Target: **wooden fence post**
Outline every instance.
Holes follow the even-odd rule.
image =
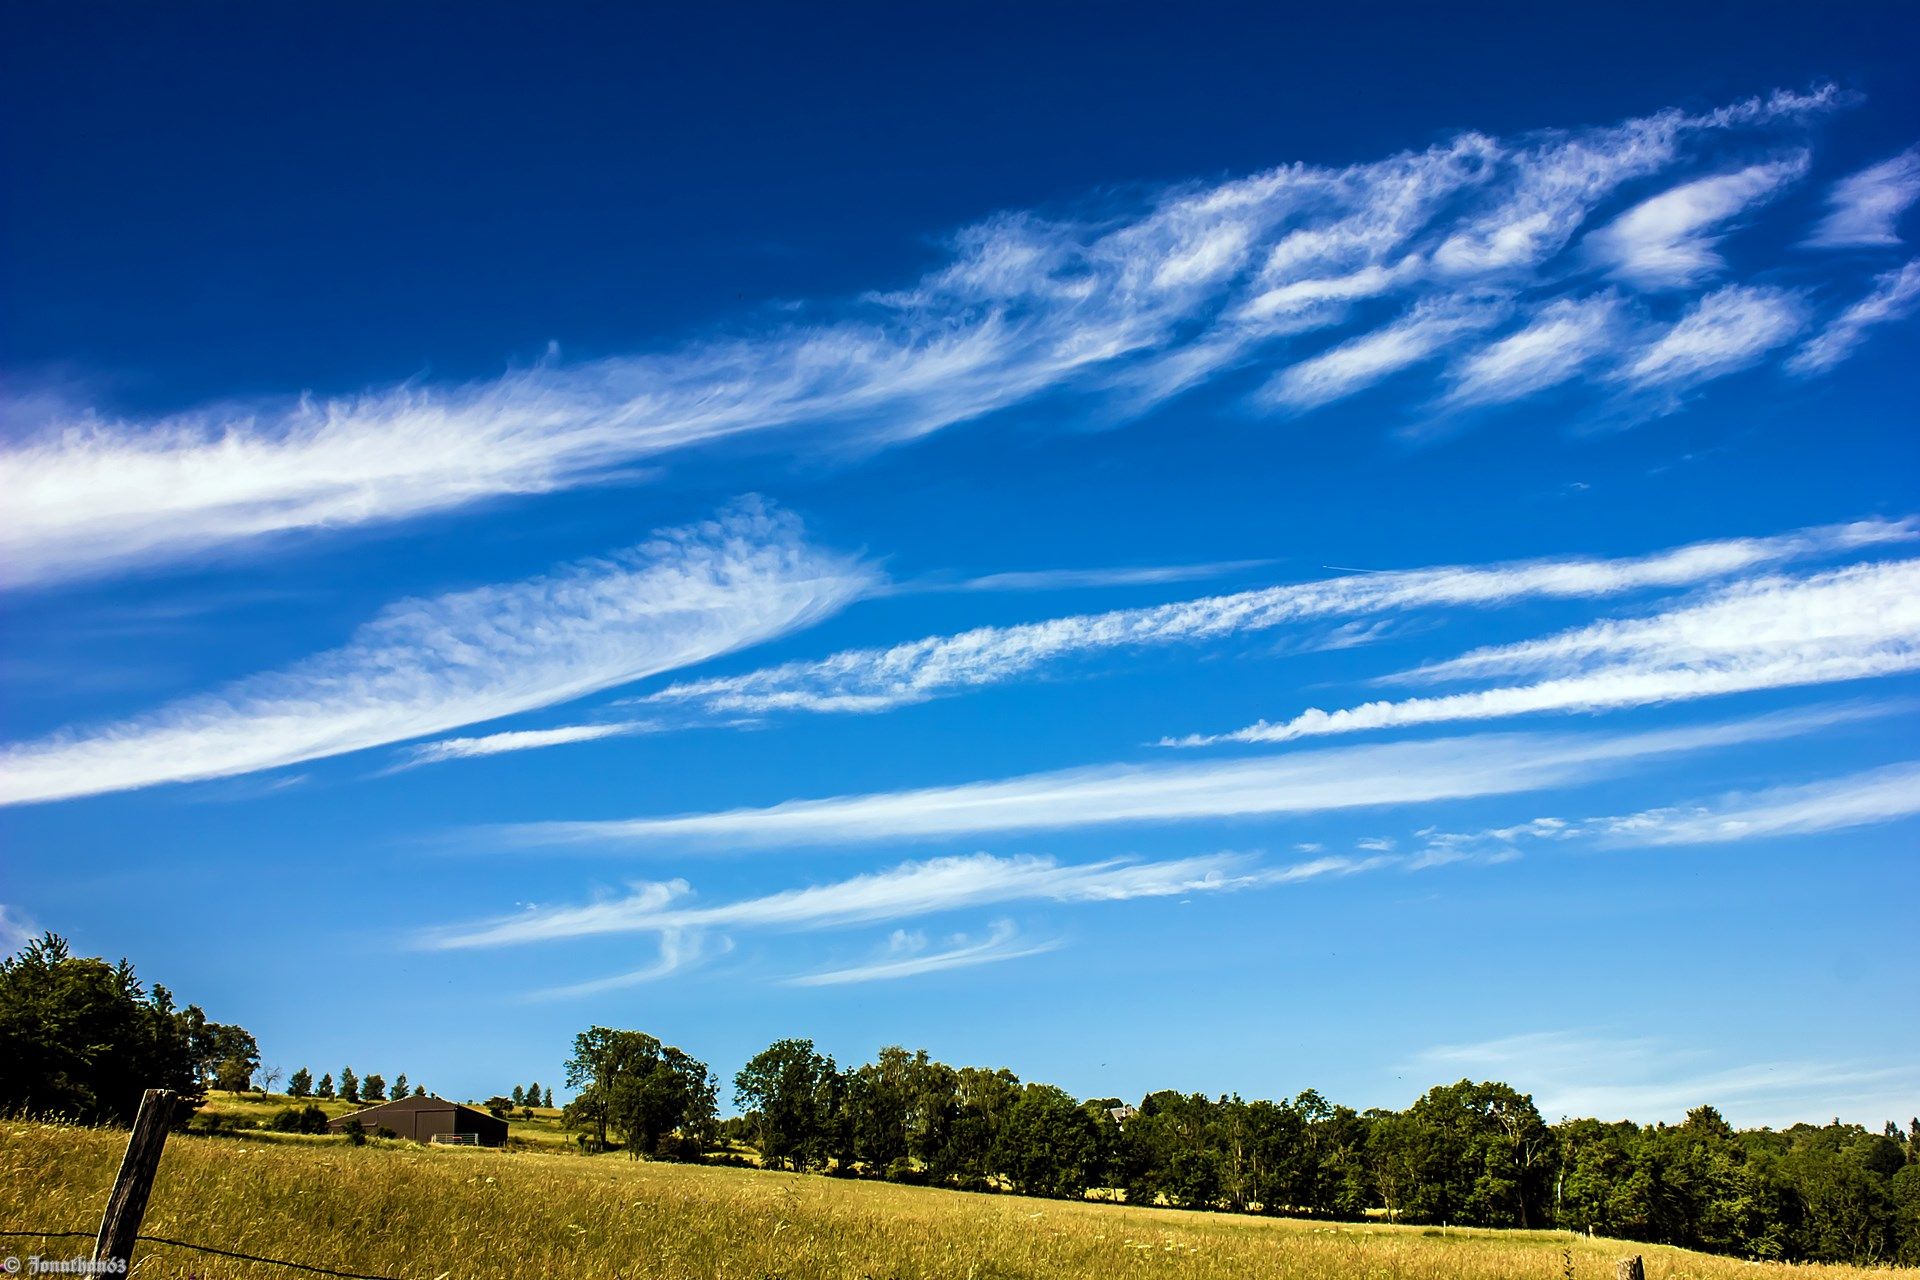
[[[1621,1260],[1616,1263],[1615,1280],[1645,1280],[1645,1272],[1642,1257],[1636,1256],[1628,1259]]]
[[[101,1222],[93,1254],[93,1261],[122,1260],[130,1269],[133,1250],[175,1109],[175,1093],[164,1089],[150,1089],[144,1092],[123,1159]]]

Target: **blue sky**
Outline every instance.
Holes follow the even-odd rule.
[[[1501,8],[1486,23],[1125,6],[650,13],[608,6],[148,12],[73,4],[6,14],[5,367],[0,942],[50,927],[255,1030],[270,1064],[399,1072],[457,1097],[557,1076],[570,1034],[592,1022],[644,1028],[730,1072],[771,1038],[806,1034],[846,1062],[896,1042],[1102,1096],[1165,1087],[1394,1106],[1459,1075],[1509,1079],[1558,1114],[1669,1118],[1708,1100],[1742,1123],[1906,1117],[1920,1100],[1913,901],[1920,582],[1912,316],[1920,307],[1920,93],[1896,58],[1916,33],[1895,7],[1857,6],[1802,26],[1789,11],[1621,9],[1613,21]]]

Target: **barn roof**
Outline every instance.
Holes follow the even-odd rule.
[[[490,1112],[434,1096],[428,1095],[389,1100],[334,1118],[330,1123],[338,1124],[354,1119],[376,1118],[380,1116],[424,1110],[442,1111],[450,1109],[463,1114],[461,1119],[475,1119],[492,1123],[503,1123]]]

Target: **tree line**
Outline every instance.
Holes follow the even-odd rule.
[[[303,1066],[292,1073],[287,1079],[288,1095],[296,1099],[318,1098],[330,1100],[335,1098],[352,1103],[376,1103],[389,1100],[388,1084],[384,1076],[374,1073],[359,1077],[350,1066],[342,1068],[337,1085],[332,1073],[325,1073],[316,1084],[309,1069]],[[410,1096],[425,1097],[428,1092],[423,1085],[410,1085],[407,1075],[403,1072],[397,1074],[392,1083],[391,1099],[399,1100]]]
[[[1711,1106],[1696,1108],[1679,1125],[1543,1119],[1530,1097],[1503,1083],[1465,1081],[1433,1087],[1404,1111],[1343,1107],[1310,1090],[1280,1102],[1158,1091],[1130,1105],[1116,1098],[1079,1099],[1052,1085],[1024,1082],[1005,1068],[950,1067],[922,1052],[886,1047],[873,1062],[843,1069],[806,1039],[780,1040],[752,1058],[733,1078],[737,1117],[717,1120],[717,1079],[705,1064],[645,1033],[595,1028],[577,1037],[567,1082],[581,1091],[565,1113],[592,1150],[620,1143],[631,1155],[695,1158],[723,1143],[745,1143],[767,1168],[1061,1198],[1104,1197],[1142,1205],[1350,1220],[1382,1216],[1397,1222],[1562,1229],[1764,1259],[1920,1264],[1920,1118],[1873,1133],[1854,1124],[1736,1130]]]

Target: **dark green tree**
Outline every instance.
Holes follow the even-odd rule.
[[[688,1148],[697,1150],[710,1141],[717,1116],[716,1083],[704,1063],[646,1033],[594,1027],[576,1037],[573,1056],[567,1062],[567,1083],[577,1091],[564,1114],[568,1123],[590,1130],[597,1149],[606,1149],[611,1131],[620,1134],[631,1156],[662,1154],[669,1138],[678,1135]],[[527,1089],[519,1089],[523,1101],[530,1096]]]
[[[313,1083],[310,1073],[306,1068],[302,1067],[293,1072],[288,1081],[288,1087],[289,1095],[296,1099],[304,1099],[312,1095]]]
[[[756,1145],[769,1165],[799,1170],[826,1165],[835,1142],[835,1097],[839,1086],[838,1073],[832,1059],[816,1052],[812,1040],[790,1039],[776,1042],[750,1060],[734,1078],[734,1100],[753,1120]]]
[[[1920,1161],[1907,1164],[1889,1179],[1889,1192],[1896,1245],[1892,1261],[1903,1266],[1920,1266]]]
[[[666,1154],[669,1139],[679,1134],[688,1153],[695,1154],[711,1142],[717,1115],[717,1083],[705,1064],[676,1048],[649,1038],[652,1052],[636,1056],[613,1085],[612,1118],[632,1156]]]

